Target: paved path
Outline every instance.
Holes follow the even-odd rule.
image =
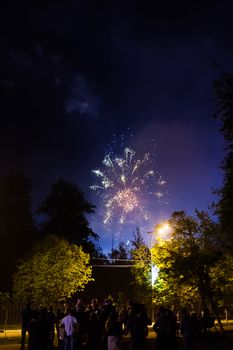
[[[200,350],[232,350],[233,348],[233,332],[232,334],[226,335],[225,334],[224,338],[220,337],[219,334],[213,334],[213,337],[208,338],[205,340],[199,341],[197,344],[197,349]],[[155,339],[155,335],[152,333],[150,333],[147,339],[147,350],[156,350]],[[7,344],[5,345],[0,345],[0,350],[20,350],[20,344]],[[179,338],[179,345],[178,349],[183,350],[182,338]],[[126,342],[124,349],[124,350],[128,350],[129,348]],[[25,347],[25,350],[27,350],[27,347]],[[58,350],[56,347],[54,350]],[[173,349],[168,349],[171,350]]]
[[[19,350],[20,348],[20,344],[11,344],[9,345],[0,345],[0,349],[3,350]]]
[[[5,345],[0,345],[0,350],[20,350],[20,344],[3,344]],[[148,337],[147,342],[148,344],[147,349],[150,350],[155,349],[155,338],[153,337]],[[126,341],[125,345],[124,350],[128,350],[129,348]],[[25,350],[27,350],[27,346],[25,346]],[[58,349],[56,348],[55,348],[56,350]]]

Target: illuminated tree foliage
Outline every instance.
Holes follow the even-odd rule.
[[[134,261],[134,265],[132,266],[131,271],[133,279],[132,285],[133,293],[135,297],[139,302],[146,303],[151,303],[151,293],[152,289],[151,282],[151,256],[150,251],[144,240],[139,228],[137,228],[134,234],[134,238],[132,242],[131,240],[132,245],[131,256]]]
[[[212,220],[206,212],[200,212],[196,210],[196,218],[189,216],[183,211],[173,213],[170,222],[172,229],[171,238],[166,240],[158,239],[152,251],[153,260],[160,270],[156,287],[161,296],[166,292],[167,287],[171,297],[179,296],[183,303],[191,302],[197,291],[204,307],[210,303],[213,311],[218,319],[221,327],[221,322],[218,315],[218,309],[217,305],[219,297],[216,285],[216,278],[213,280],[213,275],[219,265],[223,255],[219,249],[218,235],[218,226]],[[171,286],[168,288],[167,285]]]
[[[193,308],[196,303],[200,302],[200,299],[198,295],[197,290],[194,286],[190,285],[183,285],[170,273],[169,275],[161,271],[160,271],[155,283],[153,287],[153,301],[155,305],[170,305],[178,309],[181,305],[190,307],[191,305]]]
[[[89,264],[89,254],[84,253],[81,247],[71,244],[63,238],[59,238],[55,236],[50,236],[39,246],[38,246],[33,255],[26,259],[22,260],[18,266],[18,271],[14,276],[13,290],[16,301],[25,302],[29,301],[46,305],[55,303],[59,301],[65,301],[69,298],[76,292],[84,289],[85,285],[92,280],[91,276],[92,270]]]
[[[220,130],[223,135],[226,142],[226,149],[225,147],[226,155],[222,165],[222,167],[225,173],[223,186],[219,192],[220,198],[217,208],[217,212],[220,218],[221,230],[224,246],[228,248],[228,250],[232,252],[233,244],[233,195],[232,197],[233,189],[233,74],[222,73],[218,80],[214,81],[214,89],[216,106],[214,116],[221,121],[222,125]]]
[[[228,310],[232,308],[233,302],[233,258],[231,254],[229,253],[224,253],[223,257],[215,267],[213,267],[210,274],[211,274],[212,283],[216,292],[218,296],[218,299],[219,305],[223,307]]]

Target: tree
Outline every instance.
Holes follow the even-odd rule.
[[[46,219],[42,222],[41,231],[44,235],[54,234],[65,238],[71,242],[82,246],[85,250],[93,255],[98,254],[98,249],[96,249],[93,241],[98,241],[99,236],[92,231],[86,218],[86,214],[94,213],[94,206],[87,201],[86,200],[82,191],[74,184],[60,179],[51,186],[51,190],[45,201],[42,202],[38,209],[37,213],[45,215]]]
[[[221,307],[225,310],[228,310],[232,308],[233,302],[233,259],[232,254],[224,252],[223,258],[222,258],[216,266],[212,268],[211,273],[212,285],[213,283],[214,289],[215,289],[218,296],[218,302]]]
[[[0,292],[0,303],[2,304],[6,304],[11,302],[11,298],[8,292]]]
[[[14,282],[13,286],[14,296],[16,300],[25,303],[29,301],[34,303],[47,305],[54,304],[60,301],[65,301],[69,298],[76,292],[84,289],[85,285],[92,280],[91,276],[92,270],[89,264],[89,254],[83,252],[82,248],[74,244],[71,244],[63,238],[52,236],[48,236],[45,240],[38,245],[34,253],[29,257],[22,260],[17,267],[17,272],[14,276]]]
[[[210,217],[208,213],[204,212],[200,212],[196,210],[196,218],[189,216],[183,211],[173,213],[170,220],[170,224],[173,229],[169,240],[158,240],[153,250],[153,258],[154,262],[160,269],[159,273],[167,283],[171,277],[176,282],[173,288],[182,287],[190,290],[193,294],[197,291],[204,307],[209,303],[210,304],[222,329],[222,325],[219,317],[218,304],[218,293],[212,276],[222,258],[222,253],[219,248],[218,231],[218,226]],[[177,288],[176,294],[179,290]]]
[[[144,240],[139,228],[137,227],[135,232],[133,236],[134,239],[131,241],[132,245],[131,253],[131,257],[134,263],[131,269],[131,272],[133,277],[133,281],[132,285],[134,294],[136,299],[140,302],[150,304],[151,302],[151,294],[152,290],[151,281],[151,256],[150,251]]]
[[[161,269],[159,272],[154,285],[153,296],[153,300],[154,304],[159,305],[171,305],[174,309],[179,309],[181,305],[190,307],[193,309],[196,304],[200,303],[200,298],[197,292],[197,288],[190,284],[184,284],[180,283],[179,279],[171,273],[168,274]]]
[[[29,180],[20,173],[16,173],[5,177],[0,180],[0,234],[1,244],[0,265],[3,267],[1,271],[1,289],[10,290],[11,286],[11,276],[16,270],[16,264],[18,259],[24,256],[31,247],[37,238],[36,231],[32,215],[31,185]]]
[[[233,189],[233,74],[221,73],[220,77],[214,82],[215,106],[215,111],[214,116],[221,121],[222,125],[220,130],[223,135],[226,142],[226,155],[222,164],[222,168],[225,172],[223,186],[219,191],[220,198],[217,207],[217,213],[220,219],[222,237],[222,241],[225,247],[230,251],[232,251],[233,245],[233,195],[232,197]]]
[[[125,264],[125,260],[128,260],[129,258],[129,250],[125,243],[121,241],[120,240],[118,247],[112,249],[111,253],[108,254],[109,259],[116,260],[121,260],[123,261],[118,261],[115,263],[120,264]]]

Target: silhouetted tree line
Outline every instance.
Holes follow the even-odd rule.
[[[218,189],[219,200],[216,206],[216,212],[219,218],[221,227],[222,243],[228,250],[232,251],[233,245],[233,169],[233,75],[222,71],[220,76],[214,83],[215,105],[214,117],[221,121],[221,126],[220,131],[222,134],[226,143],[225,150],[225,157],[221,166],[224,171],[224,179],[222,188]],[[219,67],[221,71],[223,69]]]
[[[84,251],[88,253],[92,256],[101,256],[102,252],[98,244],[99,236],[90,227],[86,215],[93,213],[95,207],[86,200],[83,192],[74,184],[61,179],[52,185],[50,192],[44,201],[40,204],[34,213],[32,209],[32,190],[30,180],[20,173],[16,173],[5,177],[0,180],[0,229],[1,251],[0,257],[1,275],[1,290],[9,290],[11,283],[11,276],[15,271],[18,260],[24,257],[32,251],[33,246],[38,243],[47,236],[52,234],[66,239],[70,242],[83,247]],[[39,213],[41,218],[40,223],[36,222],[36,218]]]

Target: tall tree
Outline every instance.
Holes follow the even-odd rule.
[[[225,173],[223,185],[219,192],[220,198],[217,208],[217,212],[219,216],[224,245],[232,251],[233,245],[233,172],[233,74],[223,73],[214,83],[215,102],[215,112],[214,116],[221,121],[222,125],[220,130],[222,133],[226,142],[226,149],[225,147],[226,154],[222,166]]]
[[[144,240],[139,227],[137,227],[135,232],[133,236],[133,240],[131,242],[132,246],[131,253],[131,257],[134,262],[134,264],[131,270],[133,281],[132,285],[134,294],[136,299],[140,302],[144,303],[151,304],[152,296],[151,273],[151,255],[150,250]]]
[[[125,264],[126,261],[124,261],[129,259],[129,250],[125,243],[122,241],[120,241],[118,247],[112,249],[111,253],[108,254],[109,259],[116,260],[121,260],[123,261],[118,261],[115,263],[120,264]]]
[[[210,304],[222,329],[222,325],[219,317],[218,306],[219,298],[216,287],[216,276],[213,278],[214,273],[222,258],[222,253],[219,249],[218,230],[218,226],[206,212],[200,212],[196,210],[196,217],[189,216],[183,211],[173,213],[170,222],[172,229],[171,238],[165,241],[158,240],[153,250],[153,256],[154,262],[159,268],[160,274],[168,284],[171,279],[177,282],[173,286],[174,289],[181,286],[186,289],[190,289],[191,293],[197,291],[204,306]]]
[[[30,301],[39,304],[43,303],[45,305],[55,304],[60,301],[65,301],[78,291],[83,290],[86,284],[93,279],[91,277],[92,270],[89,264],[90,259],[89,254],[83,252],[82,248],[70,243],[63,238],[54,236],[48,236],[40,243],[31,256],[21,261],[18,266],[18,270],[14,277],[14,285],[13,287],[15,299],[21,302],[26,302]]]
[[[46,235],[50,234],[54,234],[65,238],[71,242],[83,246],[84,250],[93,254],[97,254],[98,250],[93,242],[97,242],[99,237],[96,233],[93,232],[89,225],[86,215],[94,212],[95,207],[84,198],[84,194],[75,184],[60,179],[51,186],[51,190],[45,201],[42,202],[38,209],[37,214],[45,214],[45,219],[42,223],[41,228],[41,232]]]
[[[9,290],[11,287],[11,275],[15,272],[17,260],[26,254],[37,238],[35,227],[32,215],[31,185],[29,180],[20,173],[16,173],[0,179],[0,237],[1,243],[0,266],[4,266],[1,271],[1,289]]]
[[[186,306],[189,308],[191,307],[193,310],[198,303],[199,306],[201,301],[196,288],[191,284],[184,284],[180,282],[176,275],[171,272],[169,274],[161,269],[158,273],[158,275],[155,281],[153,295],[153,300],[156,305],[170,305],[177,310],[182,306]],[[159,259],[159,255],[157,255],[157,259]],[[162,254],[163,250],[160,251]]]

